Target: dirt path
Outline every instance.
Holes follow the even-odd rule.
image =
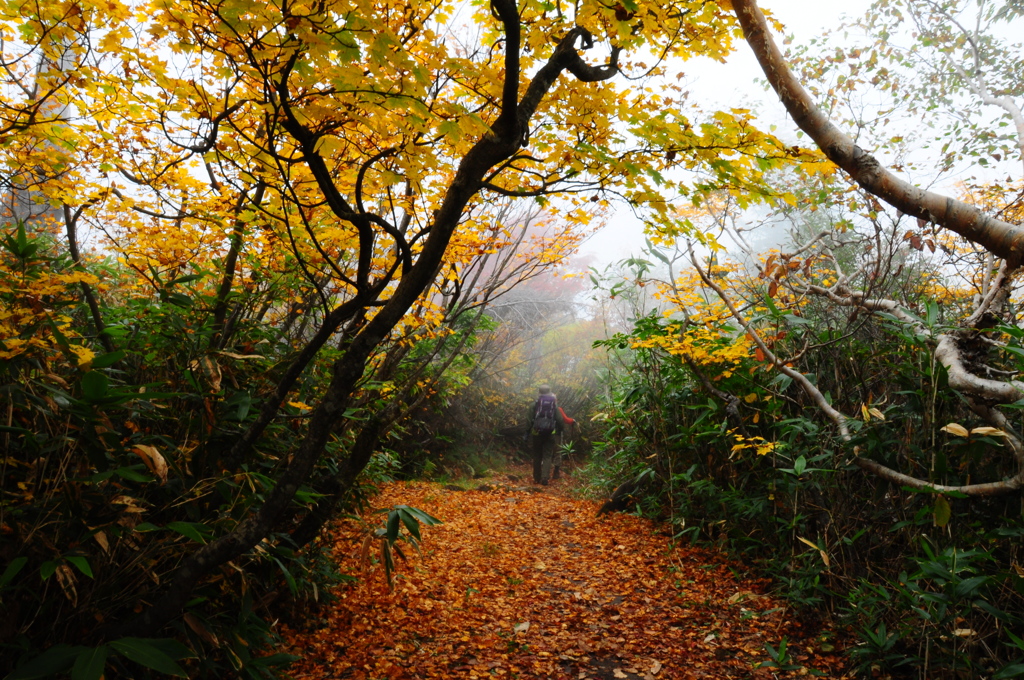
[[[339,589],[339,599],[301,631],[285,630],[292,651],[305,657],[293,670],[296,678],[655,678],[766,678],[804,675],[815,670],[824,677],[843,678],[841,655],[832,651],[833,637],[829,631],[805,630],[776,601],[761,594],[764,585],[735,578],[720,554],[687,547],[676,548],[649,522],[623,514],[595,518],[596,504],[568,498],[558,484],[535,492],[512,480],[498,478],[488,491],[452,491],[430,483],[392,484],[375,501],[376,508],[405,503],[442,519],[445,524],[425,530],[423,555],[401,564],[394,594],[388,593],[381,567],[373,567],[359,584]],[[339,527],[335,552],[344,570],[357,571],[357,537],[351,528]],[[805,669],[786,671],[754,667],[767,659],[766,642],[776,649],[785,635],[791,661]]]

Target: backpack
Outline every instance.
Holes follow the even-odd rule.
[[[533,427],[538,434],[550,434],[555,430],[556,424],[556,397],[552,394],[542,394],[538,399],[535,408]]]

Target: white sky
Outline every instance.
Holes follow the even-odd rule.
[[[765,129],[773,123],[779,127],[775,134],[795,142],[797,137],[784,133],[788,129],[796,130],[773,92],[764,90],[763,75],[752,53],[743,41],[738,41],[726,64],[720,64],[707,59],[693,60],[684,64],[681,69],[687,74],[692,101],[699,102],[704,111],[719,108],[749,108],[757,113]],[[804,43],[830,29],[838,27],[843,16],[857,17],[865,13],[870,4],[869,0],[760,0],[760,5],[769,10],[785,25],[787,34],[792,34],[795,43]],[[619,210],[609,221],[609,225],[589,240],[581,250],[581,254],[594,256],[598,268],[640,253],[645,244],[640,223],[624,210]],[[782,37],[775,33],[776,41]]]

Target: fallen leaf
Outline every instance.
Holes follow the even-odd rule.
[[[295,677],[323,678],[338,675],[386,678],[420,677],[629,678],[650,680],[746,677],[739,667],[764,654],[764,633],[783,635],[808,655],[798,662],[822,671],[825,677],[843,677],[840,655],[825,655],[817,642],[823,633],[845,647],[844,633],[818,628],[804,631],[773,596],[755,594],[759,586],[729,572],[720,556],[696,546],[670,546],[667,540],[651,534],[645,520],[626,514],[595,521],[596,505],[552,489],[541,497],[524,490],[490,494],[444,493],[443,486],[422,481],[383,485],[372,503],[377,509],[406,503],[444,520],[445,526],[423,531],[423,553],[407,552],[408,563],[395,563],[401,586],[389,595],[382,579],[383,565],[362,550],[368,524],[379,525],[380,516],[339,520],[322,539],[341,569],[357,575],[360,563],[377,576],[338,587],[335,602],[318,611],[324,623],[298,632],[281,623],[287,654],[300,649],[304,656],[290,670]],[[686,601],[705,602],[684,615],[658,605],[681,597]],[[674,658],[671,670],[658,659]]]

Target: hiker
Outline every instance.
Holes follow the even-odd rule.
[[[551,476],[551,469],[554,464],[554,479],[559,479],[561,466],[560,453],[556,448],[555,434],[561,432],[565,424],[574,422],[565,415],[563,410],[558,406],[556,397],[551,391],[550,387],[546,384],[539,387],[539,394],[530,411],[530,430],[533,434],[533,477],[535,483],[547,485]]]

